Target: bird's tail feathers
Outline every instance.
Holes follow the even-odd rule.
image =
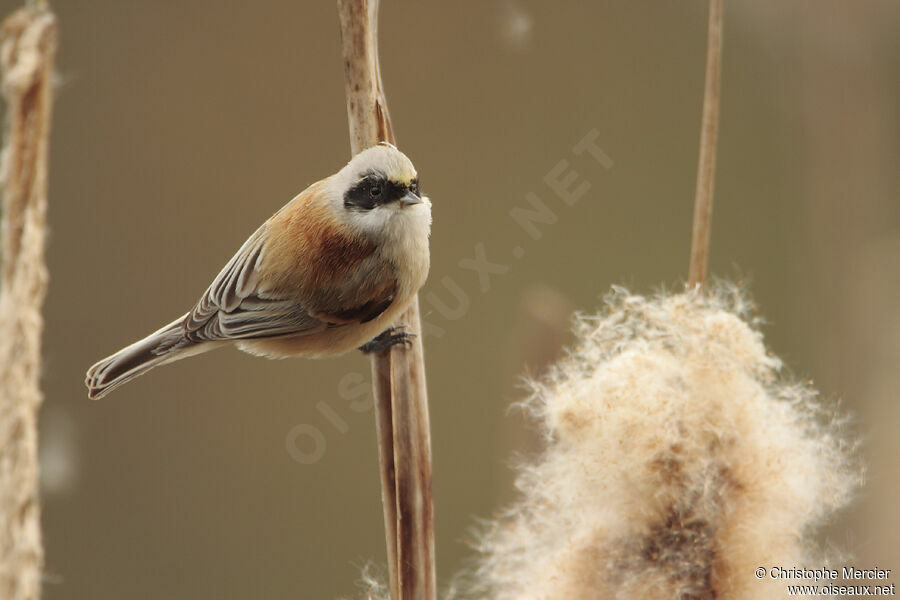
[[[205,350],[198,345],[192,344],[184,339],[184,315],[166,326],[95,364],[88,370],[85,381],[91,399],[101,398],[119,386],[141,375],[153,368]]]

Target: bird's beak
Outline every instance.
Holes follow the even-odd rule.
[[[405,208],[414,205],[423,203],[421,197],[412,192],[407,192],[405,196],[400,199],[400,209]]]

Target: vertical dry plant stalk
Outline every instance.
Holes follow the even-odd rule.
[[[722,37],[722,0],[710,0],[709,7],[708,38],[704,96],[702,112],[700,144],[697,180],[695,196],[691,251],[688,286],[692,288],[701,285],[705,277],[710,236],[719,114],[720,76]]]
[[[0,66],[2,70],[2,92],[7,105],[7,113],[0,171],[3,200],[2,242],[2,272],[0,276],[0,451],[0,597],[10,600],[33,600],[40,597],[43,562],[38,494],[37,415],[42,398],[39,386],[41,358],[42,308],[48,276],[44,258],[48,149],[52,96],[52,73],[57,40],[57,27],[54,15],[45,7],[32,7],[16,11],[2,23],[0,34]]]
[[[431,449],[422,337],[418,334],[411,346],[395,345],[387,352],[375,354],[372,361],[388,562],[391,596],[395,599],[433,600],[436,595],[432,498],[431,493]],[[381,80],[377,48],[377,28],[378,0],[338,0],[351,147],[353,155],[381,141],[395,142]],[[416,334],[421,332],[418,300],[414,300],[400,320]]]

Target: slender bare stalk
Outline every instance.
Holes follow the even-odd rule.
[[[372,360],[386,537],[391,596],[396,599],[433,600],[436,596],[433,521],[431,487],[431,445],[423,351],[421,336],[417,336],[411,346],[395,345],[387,352],[375,354]],[[378,0],[338,0],[351,145],[353,155],[381,141],[395,142],[381,80],[377,49],[377,26]],[[400,320],[415,333],[421,332],[418,300],[416,298]]]
[[[38,492],[37,415],[42,398],[39,386],[42,322],[41,311],[48,277],[44,256],[48,146],[52,97],[52,72],[57,40],[56,20],[45,4],[35,3],[8,16],[0,28],[0,66],[2,70],[2,92],[7,105],[7,113],[0,176],[3,201],[0,283],[0,448],[4,457],[0,464],[0,597],[11,600],[35,600],[40,597],[43,560]]]
[[[688,286],[693,288],[702,285],[706,272],[712,211],[719,112],[720,71],[722,39],[722,0],[709,0],[708,40],[704,96],[702,114],[699,159],[694,209],[691,252]]]

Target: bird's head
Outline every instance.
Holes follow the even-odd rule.
[[[380,233],[388,234],[396,228],[430,226],[430,200],[420,194],[417,172],[409,158],[392,145],[384,142],[358,153],[335,177],[334,182],[340,194],[340,203],[348,223],[369,234]]]

